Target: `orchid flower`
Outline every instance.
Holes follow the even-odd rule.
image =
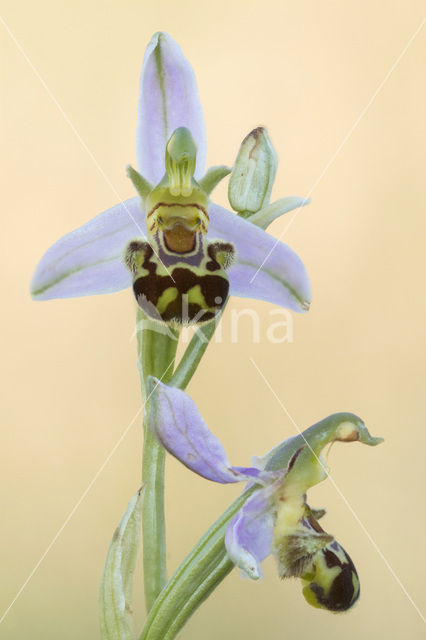
[[[31,285],[33,299],[43,300],[110,293],[129,287],[132,283],[132,276],[124,263],[125,247],[136,238],[147,239],[148,231],[145,220],[147,195],[162,179],[167,168],[164,157],[167,143],[178,128],[185,128],[190,131],[197,148],[196,160],[193,167],[193,176],[203,188],[207,196],[221,178],[231,171],[225,167],[212,168],[205,175],[206,142],[205,125],[194,72],[176,42],[166,33],[156,33],[146,49],[141,75],[137,130],[137,156],[140,174],[130,167],[128,173],[139,192],[139,196],[128,199],[103,212],[82,226],[62,237],[43,256],[36,269]],[[311,297],[309,281],[302,261],[291,249],[268,234],[262,228],[279,215],[306,204],[306,200],[296,197],[285,198],[272,205],[268,205],[271,183],[269,179],[263,211],[255,212],[250,222],[250,211],[237,215],[208,200],[208,213],[210,220],[207,237],[222,240],[235,248],[236,258],[229,270],[230,295],[265,300],[301,312],[308,310]]]
[[[347,553],[334,537],[323,530],[317,520],[325,514],[324,510],[311,509],[306,501],[306,490],[328,477],[321,451],[328,443],[358,441],[373,446],[382,442],[382,438],[372,437],[360,418],[350,413],[334,414],[306,430],[301,436],[287,439],[263,458],[254,458],[252,467],[231,467],[222,444],[209,430],[193,401],[184,391],[155,381],[155,389],[152,394],[149,421],[151,429],[163,447],[190,469],[204,478],[220,483],[249,482],[248,498],[226,528],[225,544],[229,558],[252,580],[261,577],[260,564],[271,553],[276,557],[280,578],[296,576],[302,579],[303,594],[310,605],[336,612],[345,611],[354,605],[360,594],[359,582],[355,566]]]

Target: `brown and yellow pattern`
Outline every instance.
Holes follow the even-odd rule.
[[[228,297],[229,291],[229,281],[225,270],[232,261],[233,249],[232,244],[220,242],[208,242],[199,234],[195,240],[192,251],[178,254],[169,250],[163,233],[157,234],[150,243],[137,240],[133,241],[128,245],[125,258],[128,267],[133,275],[133,291],[139,305],[148,316],[160,322],[186,324],[205,322],[214,318],[222,309]]]

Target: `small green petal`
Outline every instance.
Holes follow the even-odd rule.
[[[152,190],[154,186],[147,180],[137,171],[129,164],[126,168],[126,172],[143,201],[144,201]]]
[[[210,167],[206,173],[198,182],[199,185],[204,192],[209,196],[219,182],[224,178],[231,173],[231,169],[225,165],[216,166]]]

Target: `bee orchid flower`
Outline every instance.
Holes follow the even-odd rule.
[[[128,172],[140,195],[119,203],[58,240],[43,256],[36,269],[31,285],[33,299],[42,300],[111,293],[131,286],[133,265],[125,264],[125,250],[135,238],[147,240],[150,232],[146,224],[148,194],[161,182],[166,169],[173,179],[173,167],[167,166],[165,154],[168,141],[176,130],[185,129],[190,132],[197,150],[196,157],[185,175],[181,174],[183,197],[192,191],[187,179],[190,172],[208,195],[218,181],[231,171],[224,167],[212,168],[205,174],[206,138],[203,114],[194,73],[178,44],[166,33],[156,33],[147,47],[141,73],[137,128],[137,156],[140,174],[130,167]],[[265,300],[301,312],[308,310],[311,297],[309,281],[303,262],[289,247],[278,241],[261,228],[278,215],[307,203],[303,198],[291,197],[279,201],[278,209],[272,205],[267,206],[266,214],[257,222],[231,212],[208,200],[207,205],[209,221],[207,239],[219,239],[235,249],[236,257],[228,273],[231,295]],[[172,181],[169,186],[171,194],[178,193],[176,183]],[[175,235],[175,242],[185,243],[187,237]]]
[[[303,594],[310,605],[337,613],[348,610],[357,602],[360,591],[358,575],[350,557],[334,537],[325,531],[318,522],[326,511],[311,509],[307,502],[306,492],[313,486],[326,478],[328,474],[321,453],[325,446],[334,442],[351,442],[356,441],[375,446],[383,439],[372,437],[360,418],[350,413],[335,414],[314,425],[298,436],[287,439],[263,458],[254,458],[252,467],[231,467],[221,443],[209,430],[192,399],[183,391],[152,379],[153,390],[150,403],[149,421],[150,427],[163,447],[190,469],[205,478],[218,483],[233,483],[248,480],[247,500],[228,525],[225,537],[226,550],[233,563],[252,579],[261,578],[260,564],[270,554],[275,555],[280,578],[299,577],[302,581]]]

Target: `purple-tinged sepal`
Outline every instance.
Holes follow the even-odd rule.
[[[309,309],[311,298],[311,290],[309,278],[305,266],[297,254],[289,247],[258,227],[214,203],[210,203],[209,209],[210,219],[208,238],[221,238],[232,243],[236,251],[236,259],[229,273],[231,294],[238,297],[260,299],[302,313]]]
[[[276,490],[276,482],[257,491],[248,499],[227,527],[225,538],[225,545],[230,558],[241,571],[250,578],[255,580],[261,577],[260,563],[271,553],[273,540],[274,518],[273,497]]]
[[[152,388],[150,395],[148,420],[150,428],[164,448],[191,470],[205,478],[220,483],[232,483],[256,479],[261,475],[261,471],[250,468],[240,468],[232,467],[227,458],[224,448],[218,439],[211,433],[190,396],[180,389],[166,385],[151,377],[149,383]]]
[[[146,50],[140,80],[140,94],[138,106],[137,155],[139,169],[146,179],[156,185],[162,178],[164,173],[164,150],[173,131],[179,127],[186,127],[190,130],[198,149],[196,176],[201,177],[204,172],[206,153],[206,137],[203,113],[194,72],[189,62],[184,55],[181,48],[167,33],[158,32],[152,38]]]
[[[59,298],[66,298],[111,293],[130,287],[131,277],[123,262],[123,249],[132,238],[140,236],[146,238],[146,227],[138,196],[123,202],[103,212],[82,226],[65,235],[47,250],[37,266],[30,287],[31,295],[36,300],[45,300]]]

